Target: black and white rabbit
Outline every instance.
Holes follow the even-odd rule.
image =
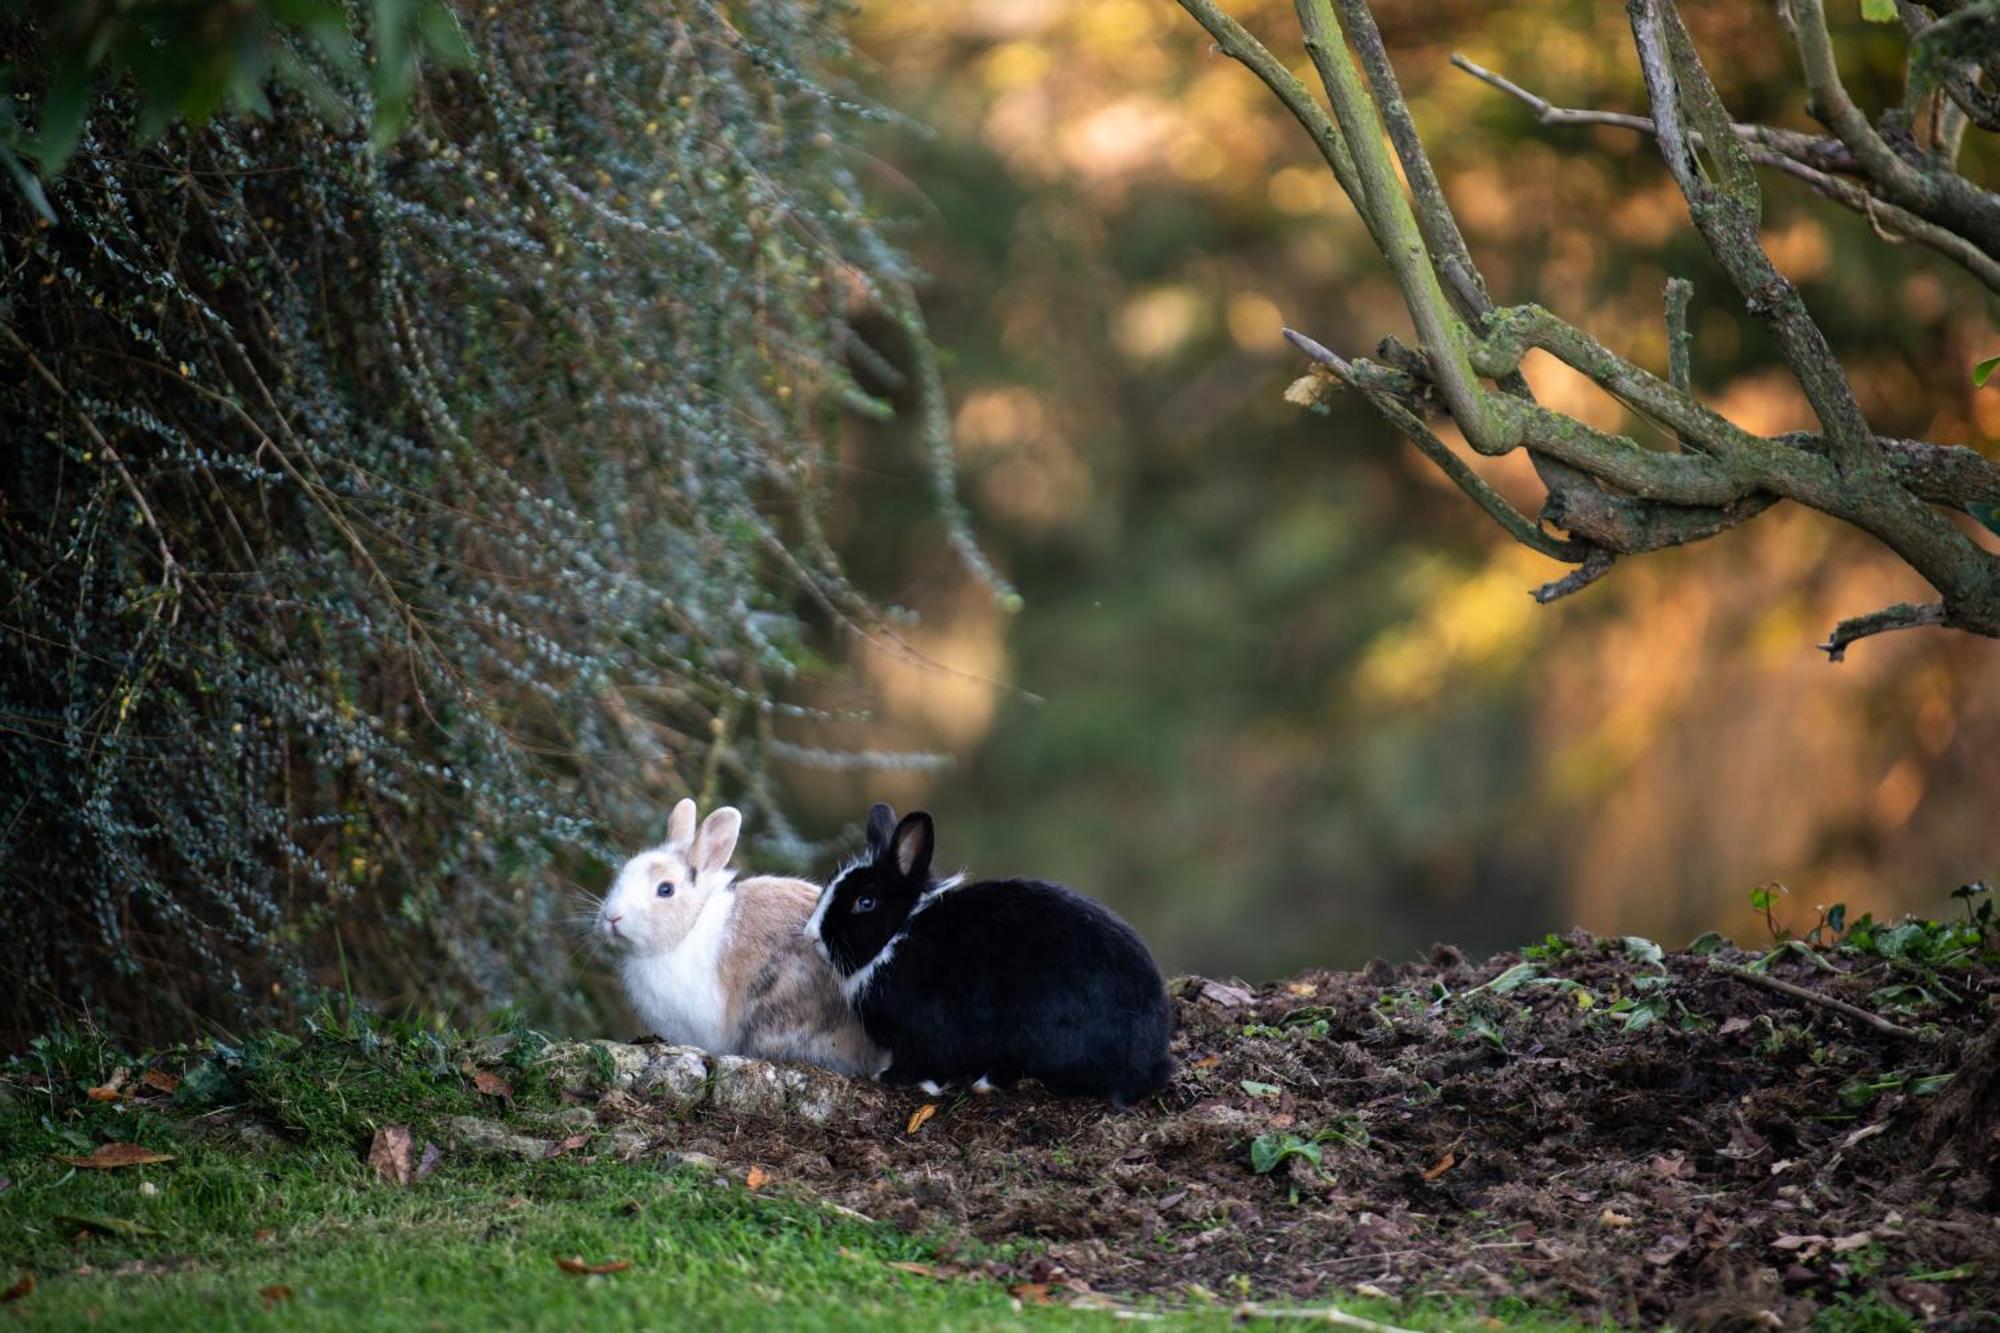
[[[1022,879],[975,881],[931,878],[934,826],[928,813],[912,812],[898,824],[890,807],[878,803],[868,816],[868,854],[840,871],[822,892],[805,932],[817,941],[872,1039],[891,1054],[883,1080],[903,1084],[972,1083],[978,1091],[1031,1076],[1058,1093],[1106,1096],[1120,1107],[1162,1089],[1171,1075],[1171,1011],[1159,969],[1135,931],[1104,906],[1057,883]]]

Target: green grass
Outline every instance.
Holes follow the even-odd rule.
[[[844,1215],[774,1184],[757,1191],[685,1168],[566,1157],[530,1162],[448,1154],[433,1175],[403,1187],[376,1178],[363,1161],[369,1134],[385,1122],[426,1126],[473,1105],[447,1043],[413,1032],[345,1032],[219,1048],[191,1065],[171,1104],[97,1103],[85,1096],[120,1060],[92,1036],[48,1038],[0,1074],[0,1289],[32,1272],[37,1289],[0,1309],[0,1325],[18,1319],[40,1328],[295,1329],[553,1328],[558,1329],[1104,1329],[1130,1327],[1106,1312],[1030,1305],[1017,1310],[1005,1283],[985,1278],[937,1279],[890,1267],[982,1257],[981,1250],[947,1236],[916,1236]],[[1477,1313],[1456,1305],[1411,1307],[1341,1298],[1343,1310],[1410,1327],[1449,1330],[1479,1323]],[[175,1154],[174,1162],[100,1171],[58,1161],[116,1140]],[[1232,1292],[1174,1311],[1157,1327],[1220,1330],[1240,1326]],[[555,1260],[572,1254],[591,1264],[628,1260],[629,1269],[601,1276],[571,1276]],[[1509,1311],[1507,1328],[1579,1327]],[[279,1128],[246,1136],[245,1123]]]

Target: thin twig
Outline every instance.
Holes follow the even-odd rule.
[[[1736,965],[1712,959],[1709,964],[1710,969],[1742,981],[1800,1000],[1830,1009],[1887,1035],[1910,1040],[1925,1040],[1923,1034],[1890,1021],[1852,1004],[1777,978]]]
[[[1767,126],[1731,123],[1753,161],[1801,181],[1823,196],[1868,218],[1877,233],[1892,242],[1913,241],[1944,254],[1974,274],[1988,288],[2000,294],[2000,265],[1971,240],[1871,193],[1868,189],[1832,173],[1857,170],[1852,157],[1838,141]],[[1451,58],[1455,67],[1525,103],[1540,124],[1562,127],[1609,126],[1651,136],[1658,132],[1650,116],[1558,106],[1522,86],[1457,54]],[[1690,131],[1689,140],[1698,149],[1704,144],[1700,133]]]
[[[1827,653],[1830,662],[1842,662],[1848,646],[1856,640],[1878,634],[1902,629],[1946,624],[1948,617],[1947,607],[1941,603],[1916,604],[1899,603],[1879,611],[1843,620],[1836,625],[1828,640],[1818,646]]]
[[[73,399],[62,382],[37,356],[10,324],[0,326],[9,340],[26,359],[29,365],[60,397],[74,408],[79,421],[97,449],[111,464],[123,487],[136,506],[144,523],[155,538],[162,565],[161,587],[184,588],[181,567],[147,498],[128,469],[120,453],[103,434],[86,410]],[[170,604],[170,624],[178,624],[179,603],[176,597]],[[161,608],[155,606],[155,616]]]
[[[1510,504],[1449,448],[1404,404],[1388,392],[1359,378],[1352,364],[1303,333],[1286,328],[1283,336],[1308,357],[1333,371],[1344,383],[1355,389],[1421,450],[1427,457],[1516,540],[1551,558],[1573,562],[1589,558],[1594,548],[1552,536]]]
[[[1454,52],[1450,61],[1456,68],[1523,102],[1534,114],[1538,123],[1553,126],[1609,126],[1651,135],[1656,131],[1652,119],[1644,115],[1558,106],[1509,79]],[[1855,169],[1851,153],[1838,140],[1777,127],[1731,121],[1731,132],[1747,143],[1764,146],[1830,171],[1850,171]],[[1700,134],[1691,136],[1697,148],[1703,145]]]
[[[1531,595],[1537,603],[1545,605],[1579,591],[1600,579],[1611,571],[1616,557],[1610,550],[1600,547],[1592,550],[1577,568],[1560,578],[1544,584],[1533,590]]]

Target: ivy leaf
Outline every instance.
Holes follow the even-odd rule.
[[[1872,22],[1895,22],[1898,16],[1894,0],[1861,0],[1861,10],[1863,18]]]
[[[1993,356],[1985,359],[1975,364],[1972,374],[1973,381],[1976,387],[1984,386],[1996,368],[2000,366],[2000,356]]]
[[[78,143],[86,123],[89,94],[89,70],[80,58],[70,57],[59,64],[40,108],[40,122],[33,150],[45,174],[54,176],[59,173]]]
[[[38,178],[11,148],[0,142],[0,166],[4,166],[21,195],[38,216],[52,226],[57,222],[57,217]]]

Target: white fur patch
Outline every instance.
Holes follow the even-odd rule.
[[[831,955],[821,935],[825,916],[832,903],[835,891],[841,880],[850,872],[868,862],[866,855],[846,861],[829,880],[821,891],[813,911],[802,928],[802,933],[812,941],[823,959],[831,963]]]
[[[907,922],[904,928],[900,929],[886,941],[882,949],[860,968],[850,975],[841,979],[841,987],[844,995],[851,1005],[857,1003],[876,972],[890,960],[894,953],[896,945],[905,937]]]
[[[720,980],[720,962],[735,901],[734,895],[719,889],[710,895],[684,939],[667,951],[650,954],[627,954],[620,960],[620,973],[635,1012],[644,1024],[670,1043],[695,1046],[709,1050],[728,1050],[730,1036],[725,1027],[727,1001]]]
[[[940,1095],[944,1089],[934,1081],[926,1079],[919,1082],[918,1087],[928,1095],[935,1096]]]
[[[922,894],[909,915],[913,918],[944,895],[962,886],[967,880],[967,874],[962,871],[951,876],[933,882]]]
[[[907,936],[910,924],[922,911],[944,894],[966,882],[966,876],[962,872],[931,884],[924,892],[896,932],[885,942],[881,950],[865,964],[849,976],[842,979],[842,990],[851,1005],[856,1003],[878,970],[890,961],[898,944]]]

